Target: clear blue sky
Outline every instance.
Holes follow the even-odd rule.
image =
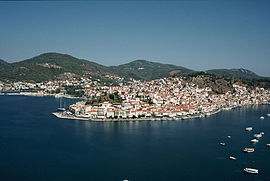
[[[68,2],[40,2],[0,2],[0,58],[10,62],[20,61],[46,52],[56,52],[69,54],[76,57],[94,61],[106,65],[116,65],[126,63],[136,59],[143,59],[165,63],[169,63],[183,66],[197,70],[204,70],[216,68],[246,68],[264,76],[270,76],[270,1],[221,1],[209,1],[166,1],[131,1],[127,2],[115,1],[111,2],[107,1],[96,2],[92,1]]]

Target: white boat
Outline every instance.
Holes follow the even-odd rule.
[[[258,174],[258,169],[250,168],[246,168],[245,167],[244,172],[254,174]]]
[[[266,115],[269,116],[270,116],[270,112],[269,114]]]
[[[255,149],[253,148],[245,148],[243,151],[247,153],[251,153],[255,151]]]
[[[257,138],[261,138],[262,136],[262,134],[254,134],[254,137]]]
[[[228,157],[232,160],[236,160],[237,158],[232,156]]]
[[[253,128],[252,127],[248,127],[244,130],[248,131],[252,131]]]
[[[225,146],[225,143],[223,142],[220,143],[221,146]]]
[[[268,147],[270,147],[270,143],[269,143],[265,145]]]
[[[231,138],[230,134],[229,136],[226,137]]]
[[[264,119],[264,116],[261,116],[260,119]]]
[[[59,111],[65,111],[65,108],[59,107],[61,108],[58,108]]]
[[[262,135],[264,135],[264,132],[259,133]]]
[[[252,139],[251,142],[254,143],[258,143],[260,141],[256,139]]]

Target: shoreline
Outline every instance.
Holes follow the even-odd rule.
[[[0,92],[0,96],[25,96],[40,97],[50,97],[61,98],[76,99],[86,99],[83,97],[75,97],[70,95],[66,95],[50,94],[42,94],[34,92]]]
[[[60,119],[80,120],[82,121],[101,122],[120,122],[139,121],[168,121],[183,120],[197,118],[201,118],[210,116],[218,113],[225,110],[229,110],[239,108],[246,106],[259,105],[269,105],[270,103],[260,103],[258,104],[250,104],[240,105],[222,108],[212,112],[204,113],[193,115],[188,115],[176,117],[161,117],[163,118],[157,117],[151,117],[133,118],[118,118],[120,119],[114,118],[98,119],[97,117],[96,119],[85,117],[80,117],[72,115],[64,114],[66,112],[53,112],[52,114],[56,117]]]

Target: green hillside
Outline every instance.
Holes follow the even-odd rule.
[[[186,75],[190,73],[195,72],[194,71],[183,67],[169,64],[165,64],[147,61],[145,60],[136,60],[129,63],[117,66],[114,66],[110,67],[113,71],[123,77],[127,78],[131,78],[145,80],[151,80],[160,78],[167,77],[174,75]]]
[[[100,75],[106,73],[110,73],[107,67],[101,65],[96,63],[81,59],[76,58],[69,55],[56,53],[47,53],[19,62],[9,64],[12,68],[12,70],[7,70],[4,75],[9,74],[8,79],[19,80],[24,80],[43,81],[47,80],[56,79],[60,75],[66,72],[75,73],[73,74],[81,75],[84,73],[90,73],[94,75]]]

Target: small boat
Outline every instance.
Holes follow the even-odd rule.
[[[270,147],[270,143],[269,143],[265,145],[268,147]]]
[[[225,143],[223,142],[220,143],[221,146],[225,146]]]
[[[61,108],[61,107],[57,109],[60,111],[65,111],[67,109],[63,108]]]
[[[237,158],[232,156],[228,157],[232,160],[236,160]]]
[[[250,168],[246,168],[245,167],[244,172],[254,174],[258,174],[258,169]]]
[[[254,134],[254,137],[257,138],[261,138],[262,136],[262,134]]]
[[[269,114],[266,115],[269,116],[270,116],[270,112]]]
[[[230,135],[226,137],[228,137],[230,140],[231,136]]]
[[[125,181],[129,181],[126,179],[122,180]]]
[[[264,116],[261,116],[260,119],[264,119]]]
[[[244,130],[248,131],[252,131],[253,128],[252,127],[248,127]]]
[[[264,135],[264,132],[260,132],[261,135]]]
[[[252,139],[251,142],[254,143],[258,143],[260,141],[256,139]]]
[[[250,153],[254,152],[256,150],[253,148],[245,148],[243,151],[243,152]]]

